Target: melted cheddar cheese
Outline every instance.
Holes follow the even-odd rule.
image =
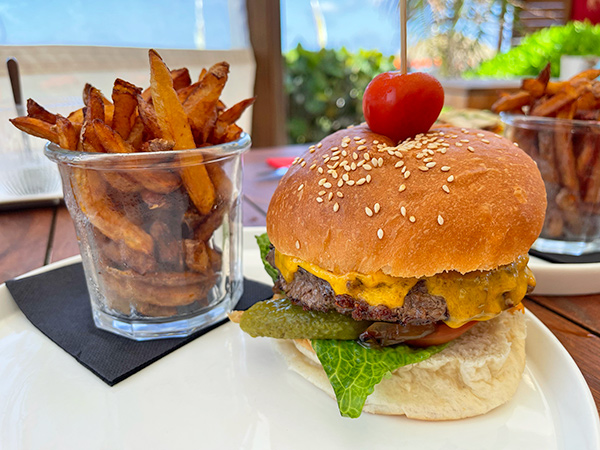
[[[453,328],[457,328],[472,320],[480,321],[489,320],[509,308],[520,303],[526,294],[528,286],[535,286],[535,279],[527,266],[528,256],[519,256],[513,263],[488,271],[476,271],[463,274],[454,271],[441,273],[431,277],[424,277],[428,292],[433,295],[442,296],[446,299],[449,317],[444,323]],[[299,259],[275,251],[275,263],[286,282],[292,281],[295,273],[300,267],[312,274],[328,282],[336,295],[346,294],[372,305],[384,305],[390,308],[402,307],[407,294],[420,279],[392,277],[381,272],[369,275],[352,272],[343,275],[339,275]]]

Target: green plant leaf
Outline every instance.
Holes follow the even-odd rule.
[[[414,348],[404,345],[379,349],[364,347],[356,341],[326,340],[312,340],[312,345],[325,371],[334,390],[341,415],[345,417],[355,418],[359,417],[367,397],[374,391],[374,386],[378,384],[386,374],[390,373],[400,367],[425,360],[444,349],[447,345],[432,346],[425,348]]]
[[[273,282],[277,281],[279,274],[278,272],[266,259],[267,254],[269,253],[271,244],[267,233],[262,233],[264,234],[255,236],[258,245],[260,250],[261,257],[264,267],[266,271],[272,278]]]

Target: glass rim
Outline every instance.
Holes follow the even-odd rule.
[[[591,128],[598,131],[600,134],[600,121],[591,120],[571,119],[535,116],[529,116],[518,114],[511,114],[506,112],[502,112],[499,114],[502,121],[507,125],[522,128],[535,130],[538,129],[545,129],[558,127],[583,128]]]
[[[225,143],[191,149],[172,150],[152,152],[116,153],[100,153],[84,152],[73,150],[67,150],[52,142],[46,142],[44,153],[52,162],[78,167],[84,167],[103,170],[138,169],[151,167],[169,167],[175,164],[179,166],[198,165],[198,156],[203,157],[203,163],[211,163],[218,162],[231,157],[240,155],[248,150],[251,145],[251,138],[245,131],[237,140]]]

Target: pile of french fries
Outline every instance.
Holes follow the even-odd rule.
[[[541,236],[554,239],[581,240],[600,234],[600,88],[600,69],[586,70],[566,81],[550,81],[550,63],[536,78],[523,80],[521,90],[516,93],[502,95],[492,106],[492,111],[556,119],[537,126],[533,123],[527,126],[520,126],[518,119],[511,129],[510,138],[514,141],[536,161],[545,183],[548,196],[548,205],[545,224]],[[571,120],[588,121],[584,123],[575,123]]]
[[[84,107],[64,117],[47,111],[30,98],[27,104],[27,116],[10,120],[16,127],[29,134],[49,140],[68,150],[98,153],[167,152],[161,165],[140,170],[123,169],[117,165],[103,170],[72,167],[68,169],[77,211],[69,209],[78,229],[90,230],[92,237],[80,236],[90,247],[111,307],[126,315],[173,316],[207,304],[207,294],[216,283],[221,269],[221,250],[210,240],[214,232],[222,223],[234,203],[232,184],[223,166],[226,162],[209,162],[198,153],[191,156],[170,154],[170,150],[192,149],[234,141],[240,137],[242,130],[235,123],[255,99],[250,97],[228,108],[219,100],[228,77],[229,65],[222,61],[203,71],[193,84],[187,68],[170,71],[156,51],[149,50],[151,86],[145,90],[120,79],[115,80],[111,101],[93,86],[86,85],[83,92]]]

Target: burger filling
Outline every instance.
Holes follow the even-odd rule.
[[[362,341],[384,346],[406,342],[416,346],[427,346],[447,342],[461,335],[477,321],[489,320],[505,310],[518,306],[523,298],[535,285],[535,280],[527,266],[528,256],[522,256],[512,263],[489,271],[476,271],[465,274],[446,272],[430,277],[418,278],[403,278],[393,277],[380,273],[369,275],[354,273],[338,275],[302,260],[282,254],[272,247],[266,259],[277,271],[278,276],[274,287],[275,292],[283,293],[290,301],[308,311],[336,312],[350,317],[354,320],[372,324],[359,336]]]

